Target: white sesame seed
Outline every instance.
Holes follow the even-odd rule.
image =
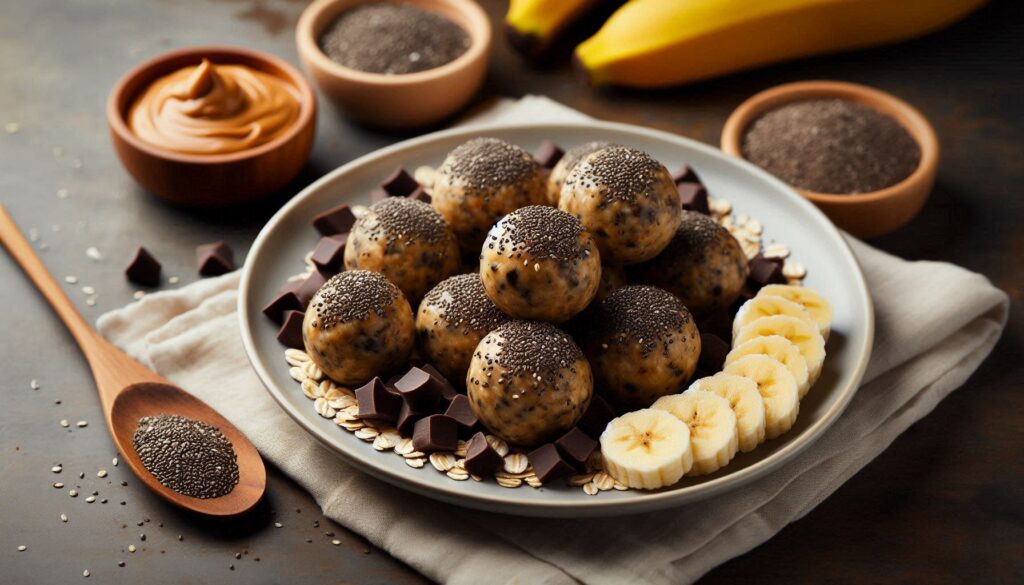
[[[27,550],[27,546],[25,545],[19,545],[16,549],[20,552]]]
[[[60,514],[60,518],[63,523],[67,523],[68,521],[68,517],[66,514],[62,513]]]
[[[33,390],[38,390],[40,389],[40,385],[38,381],[36,379],[32,379],[30,382],[30,388]]]
[[[85,301],[87,306],[95,306],[97,301],[95,297],[90,297]]]
[[[69,496],[73,498],[78,496],[78,494],[77,490],[73,489],[69,490]]]
[[[97,473],[97,477],[102,478],[106,477],[107,475],[107,471],[105,470],[99,470]]]
[[[118,466],[118,458],[116,457],[115,456],[112,460],[112,465],[116,467]]]
[[[279,522],[275,522],[274,525],[277,528],[282,528],[283,526],[283,524]]]
[[[59,422],[61,426],[66,428],[70,426],[69,420],[63,419]]]
[[[87,421],[83,420],[81,420],[76,423],[76,424],[79,428],[83,428],[87,426],[88,425]]]
[[[64,484],[61,482],[55,482],[53,485],[54,488],[60,489],[64,487]]]
[[[68,275],[64,277],[64,281],[69,284],[75,284],[78,282],[78,278],[76,276],[72,275]]]
[[[130,544],[128,547],[128,552],[132,553],[136,552],[137,549],[135,545],[134,544]]]
[[[99,261],[103,259],[101,252],[94,246],[90,246],[85,250],[86,255],[91,259],[95,261]]]
[[[92,295],[95,294],[95,288],[91,286],[87,285],[83,286],[82,286],[81,290],[84,294],[88,295]]]
[[[92,503],[95,502],[96,498],[95,496],[89,496],[84,500],[88,503]]]
[[[56,473],[61,473],[62,469],[62,465],[56,465],[51,468],[51,472]]]
[[[145,292],[140,290],[138,290],[133,294],[133,298],[137,300],[141,299],[145,296]]]
[[[331,542],[333,546],[334,545],[337,546],[341,544],[341,541],[337,539],[333,539]]]
[[[181,279],[177,276],[172,276],[168,278],[168,283],[171,284],[177,284],[180,280]]]
[[[90,577],[91,574],[89,570],[87,569],[83,571],[83,577],[87,578]]]

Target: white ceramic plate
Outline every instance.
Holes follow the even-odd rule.
[[[836,420],[853,396],[867,364],[873,336],[873,308],[859,266],[840,234],[821,212],[785,184],[752,165],[723,154],[717,149],[667,133],[622,124],[588,122],[571,124],[510,125],[448,130],[409,140],[359,158],[317,180],[282,208],[260,232],[246,260],[240,287],[241,333],[248,356],[266,387],[287,413],[312,435],[362,471],[403,488],[457,505],[521,515],[582,517],[646,512],[699,500],[734,489],[778,468],[812,443]],[[823,374],[802,403],[796,426],[783,437],[764,443],[751,453],[738,455],[724,470],[701,478],[687,478],[670,488],[653,492],[612,490],[591,496],[560,481],[539,490],[527,487],[504,489],[493,482],[453,481],[428,465],[421,469],[409,468],[398,455],[379,452],[332,422],[317,415],[297,383],[290,378],[281,345],[275,339],[277,327],[260,312],[287,278],[303,269],[303,258],[320,237],[309,224],[315,214],[344,202],[367,203],[371,189],[396,167],[438,166],[450,149],[471,138],[482,135],[498,137],[532,150],[548,138],[565,148],[591,140],[605,140],[646,150],[671,169],[686,161],[696,169],[712,195],[730,199],[736,211],[746,213],[764,223],[764,242],[783,241],[809,270],[806,284],[822,292],[834,305],[835,317]]]

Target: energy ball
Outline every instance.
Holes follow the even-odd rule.
[[[455,235],[440,214],[427,203],[403,197],[388,197],[369,206],[367,213],[354,224],[347,240],[344,261],[347,270],[368,270],[383,274],[400,289],[412,303],[417,303],[423,295],[441,280],[458,271],[460,264],[460,253]]]
[[[478,272],[449,277],[430,290],[420,304],[416,319],[416,327],[418,346],[423,358],[433,365],[449,380],[459,385],[463,385],[475,349],[484,336],[509,319],[486,295]]]
[[[414,343],[414,325],[411,307],[400,289],[379,273],[361,270],[341,272],[327,281],[314,296],[308,307],[303,320],[303,340],[306,351],[314,362],[335,382],[345,385],[359,385],[406,364]]]
[[[650,261],[632,268],[630,275],[631,280],[661,287],[677,296],[691,312],[699,316],[730,307],[740,294],[748,276],[748,261],[739,243],[728,231],[713,219],[699,212],[684,211],[681,222],[672,240],[662,253]]]
[[[694,373],[701,350],[700,336],[693,318],[681,301],[670,293],[656,287],[635,285],[619,288],[602,301],[590,320],[584,349],[593,369],[596,387],[602,396],[624,411],[646,408],[662,396],[680,392]]]
[[[502,218],[490,231],[480,253],[480,277],[487,295],[502,311],[515,318],[562,322],[583,310],[592,300],[599,286],[601,275],[600,256],[592,237],[572,215],[549,206],[529,206],[517,210]]]
[[[494,138],[477,138],[460,145],[451,152],[438,170],[431,192],[432,204],[453,228],[464,254],[476,256],[490,228],[502,217],[518,208],[533,204],[547,203],[546,187],[539,164],[522,148]]]
[[[627,147],[611,146],[589,154],[574,167],[565,180],[559,199],[559,208],[576,216],[594,236],[604,261],[611,264],[633,264],[653,258],[669,243],[679,223],[681,209],[676,188],[670,173],[662,164],[646,153]]]
[[[611,145],[608,141],[592,141],[574,147],[568,150],[558,162],[549,174],[547,181],[547,188],[549,204],[556,207],[559,201],[561,190],[565,180],[569,174],[582,159],[588,155]]]
[[[557,438],[573,427],[581,417],[589,404],[593,389],[593,379],[591,369],[582,352],[569,335],[552,325],[540,322],[515,320],[507,322],[485,336],[476,349],[467,376],[467,389],[471,408],[483,424],[493,433],[511,443],[526,446],[534,446]]]

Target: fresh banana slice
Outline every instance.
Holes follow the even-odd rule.
[[[605,470],[613,477],[629,487],[643,489],[655,489],[674,484],[692,467],[693,459],[689,427],[673,416],[662,410],[642,409],[625,414],[612,420],[605,429],[600,438],[601,451]]]
[[[758,292],[758,296],[778,296],[797,303],[803,306],[817,323],[824,339],[828,340],[833,314],[833,309],[830,302],[817,292],[806,287],[790,285],[769,285],[764,287]]]
[[[766,355],[749,355],[736,360],[724,368],[723,372],[748,378],[754,381],[763,400],[765,411],[765,432],[768,439],[776,438],[790,429],[795,422],[799,411],[798,389],[795,381],[787,368],[779,361]]]
[[[733,348],[726,357],[725,364],[727,365],[745,356],[761,354],[770,356],[781,362],[789,369],[797,384],[799,393],[799,399],[803,399],[810,387],[809,373],[806,361],[797,346],[784,337],[777,335],[770,335],[763,337],[756,337]]]
[[[663,396],[652,405],[651,409],[666,411],[685,423],[689,428],[693,454],[693,465],[687,474],[693,476],[710,474],[725,466],[735,455],[738,449],[737,418],[728,400],[715,393],[701,390],[695,390],[673,395]]]
[[[754,338],[776,335],[784,337],[797,346],[807,365],[809,376],[809,381],[812,385],[820,374],[825,356],[825,342],[816,326],[803,320],[785,315],[778,315],[769,317],[763,317],[743,327],[733,341],[734,348]]]
[[[744,326],[760,318],[778,315],[787,315],[805,320],[817,326],[816,322],[808,311],[801,305],[793,301],[777,296],[759,294],[745,302],[738,310],[733,323],[733,336],[735,337]]]
[[[707,391],[718,395],[727,400],[736,416],[739,451],[749,452],[765,440],[765,411],[764,402],[758,390],[757,384],[753,380],[736,375],[720,372],[712,376],[701,378],[693,382],[686,392]],[[797,351],[797,358],[801,359]]]

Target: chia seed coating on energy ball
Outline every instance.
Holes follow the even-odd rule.
[[[456,275],[443,281],[431,290],[424,299],[423,303],[437,307],[440,315],[452,326],[457,328],[466,327],[476,331],[489,332],[510,319],[486,296],[481,279],[477,273]]]
[[[215,427],[204,422],[176,415],[161,415],[143,417],[139,420],[133,439],[133,445],[145,468],[163,485],[184,495],[204,499],[220,497],[230,493],[239,482],[239,473],[236,454],[230,441]]]
[[[363,320],[372,312],[381,317],[385,317],[385,308],[391,306],[400,293],[399,289],[381,274],[362,270],[354,270],[340,273],[329,279],[317,293],[312,302],[318,312],[321,328],[326,329],[337,324]]]
[[[576,166],[583,159],[590,154],[613,145],[605,141],[592,141],[574,147],[568,150],[562,158],[563,163],[566,168],[570,170]]]
[[[532,260],[550,259],[567,262],[588,255],[588,250],[581,248],[578,244],[578,239],[583,230],[582,225],[578,219],[570,214],[552,207],[544,206],[527,206],[511,213],[501,221],[502,229],[491,232],[485,245],[490,249],[496,250],[498,254],[512,258],[521,258],[525,256]]]
[[[595,325],[606,334],[605,338],[613,342],[626,344],[636,342],[640,344],[643,354],[647,355],[654,351],[659,343],[669,339],[672,333],[681,333],[691,318],[683,303],[675,296],[659,288],[650,286],[627,286],[616,290],[602,301],[600,318],[595,319]]]
[[[534,321],[514,320],[501,325],[490,334],[502,337],[501,351],[495,358],[507,375],[513,376],[525,373],[541,376],[554,373],[583,358],[583,354],[581,350],[568,334],[550,324]]]
[[[418,200],[401,197],[388,197],[370,206],[370,209],[376,217],[377,223],[371,224],[364,219],[360,223],[360,227],[366,230],[370,240],[385,238],[389,244],[400,238],[408,243],[419,240],[431,243],[435,243],[444,239],[448,229],[447,224],[439,213],[428,204]]]
[[[601,189],[604,202],[619,201],[629,204],[635,204],[638,195],[648,192],[655,183],[657,173],[664,168],[658,161],[643,151],[621,146],[613,146],[598,151],[589,156],[584,164],[579,164],[567,180],[567,185],[581,180],[586,188]]]
[[[529,179],[537,170],[537,164],[529,153],[517,146],[495,138],[482,137],[470,140],[454,149],[448,156],[447,163],[442,167],[441,171],[463,182],[466,188],[485,194],[491,193],[505,186],[514,186]]]

